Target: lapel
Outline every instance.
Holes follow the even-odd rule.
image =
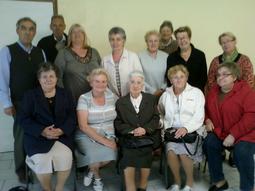
[[[125,107],[123,108],[125,108],[131,112],[132,113],[136,113],[136,112],[132,104],[130,97],[130,93],[127,94],[127,95],[123,97],[123,105],[125,105]]]
[[[41,87],[40,87],[36,89],[36,96],[38,100],[37,105],[39,106],[39,110],[42,110],[48,113],[50,113],[50,112],[47,100],[44,95],[43,93],[43,89],[42,91]]]
[[[145,108],[148,103],[148,100],[145,94],[142,92],[142,98],[141,103],[139,109],[139,113],[143,113],[141,112],[145,111]]]

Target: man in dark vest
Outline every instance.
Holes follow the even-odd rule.
[[[67,45],[67,36],[64,32],[64,31],[66,27],[64,19],[65,18],[61,15],[53,15],[51,19],[50,29],[52,30],[53,34],[45,37],[43,38],[39,41],[37,46],[41,48],[45,52],[47,60],[51,62],[51,63],[55,63],[54,62],[59,50],[63,48]]]
[[[41,62],[45,61],[45,57],[43,51],[39,48],[33,46],[32,41],[36,33],[36,24],[31,18],[25,17],[18,20],[16,26],[16,31],[18,35],[19,39],[16,43],[7,46],[2,48],[0,52],[0,100],[4,108],[4,114],[14,117],[13,133],[14,137],[14,152],[15,170],[20,182],[24,183],[26,179],[25,174],[25,157],[26,157],[23,146],[23,129],[19,126],[16,118],[16,114],[18,114],[20,109],[20,105],[24,92],[30,89],[34,88],[38,85],[36,74],[38,67]]]

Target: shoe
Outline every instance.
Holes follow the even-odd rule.
[[[192,188],[190,186],[186,185],[182,190],[183,191],[192,191]]]
[[[93,176],[93,172],[89,171],[87,175],[85,176],[84,177],[84,181],[83,182],[85,186],[89,186],[91,184],[94,174]]]
[[[175,184],[170,187],[170,191],[180,191],[180,189],[179,185]]]
[[[95,179],[93,183],[93,187],[94,191],[103,191],[103,184],[101,179],[99,178],[100,179]]]
[[[235,162],[233,156],[233,150],[231,150],[229,156],[228,163],[231,167],[236,168]]]
[[[211,186],[208,191],[220,191],[228,189],[229,186],[227,181],[225,181],[225,182],[222,186],[218,187],[215,185]]]

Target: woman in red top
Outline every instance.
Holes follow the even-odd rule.
[[[226,189],[228,188],[228,184],[224,177],[222,166],[222,160],[221,153],[224,148],[233,148],[235,162],[240,175],[240,189],[246,191],[250,191],[254,189],[254,165],[255,143],[255,93],[247,83],[247,82],[240,80],[240,71],[238,65],[232,62],[227,62],[218,66],[216,75],[217,81],[217,85],[213,86],[208,93],[206,101],[206,118],[205,122],[207,131],[209,132],[204,142],[204,149],[207,156],[209,169],[212,185],[208,191],[216,191]]]

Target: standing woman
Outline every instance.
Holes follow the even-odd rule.
[[[161,37],[160,42],[159,49],[167,53],[168,54],[170,54],[177,50],[178,46],[177,41],[173,39],[172,34],[174,30],[173,31],[173,26],[171,21],[167,21],[166,19],[160,26],[159,33],[160,31]]]
[[[198,88],[203,92],[204,92],[205,85],[207,81],[207,67],[205,55],[202,51],[195,48],[191,42],[191,30],[188,26],[184,26],[179,28],[174,32],[179,48],[174,52],[168,56],[167,62],[166,79],[167,77],[167,72],[170,67],[180,64],[184,65],[188,70],[189,74],[188,84],[189,82],[189,84]],[[168,86],[170,86],[170,80],[168,80]]]
[[[79,126],[79,130],[76,132],[75,139],[77,149],[81,152],[76,156],[77,160],[77,167],[89,166],[89,170],[88,174],[84,178],[84,185],[89,186],[93,182],[93,189],[96,191],[103,191],[103,184],[100,176],[99,169],[103,166],[107,164],[111,161],[116,159],[116,150],[115,135],[114,130],[113,121],[116,117],[115,105],[116,97],[107,87],[108,82],[109,78],[107,72],[101,68],[97,68],[92,71],[88,78],[88,80],[93,90],[81,95],[78,102],[77,110],[77,114]]]
[[[157,96],[160,96],[163,92],[167,85],[164,77],[166,66],[167,55],[164,51],[158,50],[159,46],[159,41],[160,35],[157,31],[153,30],[155,31],[148,31],[145,35],[145,41],[147,45],[147,49],[138,54],[143,70],[145,78],[145,92],[153,94]]]
[[[159,115],[157,109],[157,100],[155,96],[142,92],[144,84],[144,78],[143,74],[139,71],[132,71],[129,76],[129,85],[130,93],[127,95],[119,99],[116,103],[117,118],[115,119],[114,124],[119,140],[120,144],[121,155],[120,162],[120,167],[124,170],[124,174],[126,189],[126,191],[145,191],[147,187],[153,155],[152,154],[153,149],[153,145],[147,145],[147,144],[140,148],[128,147],[127,142],[131,139],[136,142],[145,135],[149,138],[152,138],[155,132],[159,125]],[[138,189],[136,189],[135,171],[137,167],[140,171],[140,179],[138,183]]]
[[[63,89],[56,86],[58,73],[57,67],[49,63],[43,63],[38,70],[37,75],[40,85],[38,88],[28,91],[24,96],[21,112],[17,114],[19,121],[24,130],[24,147],[27,154],[26,161],[27,165],[31,168],[36,175],[44,191],[61,191],[64,189],[64,185],[70,173],[72,165],[72,161],[73,137],[76,126],[75,113],[75,108],[70,93]],[[57,180],[55,188],[53,190],[51,184],[53,171],[57,172]]]
[[[124,48],[124,47],[126,40],[126,35],[124,30],[120,27],[113,27],[109,32],[108,36],[110,44],[112,49],[112,53],[109,55],[104,57],[102,63],[103,67],[107,70],[110,76],[109,87],[113,93],[117,95],[118,97],[125,96],[129,92],[128,81],[128,77],[129,73],[135,70],[143,71],[142,70],[142,69],[138,56],[134,53]]]
[[[73,97],[75,104],[76,104],[78,99],[80,95],[86,92],[90,91],[91,88],[88,81],[87,82],[87,77],[92,70],[96,68],[100,67],[101,58],[97,50],[89,46],[87,36],[82,26],[78,24],[74,24],[69,28],[68,39],[68,43],[66,48],[60,50],[56,58],[55,63],[60,69],[60,77],[58,83],[61,86],[70,91]]]
[[[253,66],[249,58],[245,55],[238,52],[236,45],[237,41],[236,42],[236,37],[230,32],[227,32],[223,33],[219,36],[218,41],[221,47],[222,47],[223,53],[220,55],[214,58],[211,63],[210,66],[208,74],[208,81],[207,88],[208,92],[212,87],[214,85],[215,85],[217,80],[216,77],[218,67],[221,63],[228,62],[236,63],[239,66],[241,74],[240,79],[245,80],[252,88],[254,85],[254,81]]]

